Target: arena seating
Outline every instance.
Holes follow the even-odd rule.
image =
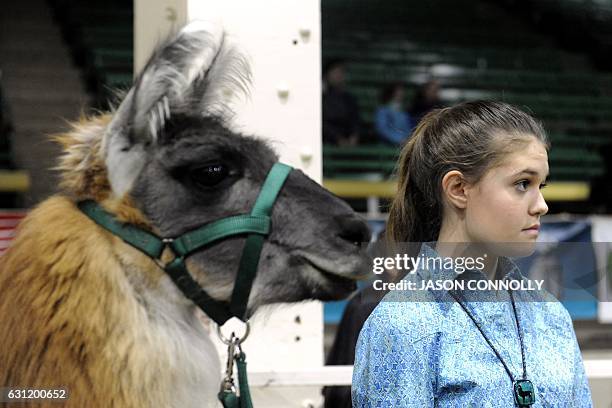
[[[612,49],[612,1],[608,0],[497,0],[497,1],[522,14],[529,17],[538,28],[554,34],[564,46],[590,53],[598,66],[607,69],[612,69],[612,57],[610,53]]]
[[[1,84],[0,85],[0,168],[7,169],[12,168],[13,166],[10,148],[10,137],[12,130],[12,126],[10,118],[9,109],[6,101],[3,95]]]
[[[516,104],[543,120],[553,146],[550,155],[551,181],[569,181],[589,183],[605,173],[605,164],[600,150],[612,142],[612,74],[595,71],[586,55],[570,52],[559,48],[552,37],[540,34],[530,25],[493,2],[468,0],[434,0],[426,2],[376,1],[360,0],[348,7],[341,0],[322,0],[323,39],[323,59],[340,58],[347,61],[347,80],[350,91],[357,97],[365,124],[371,124],[379,90],[384,83],[401,80],[409,85],[408,100],[416,87],[432,77],[440,81],[442,101],[448,105],[475,99],[494,99]],[[377,173],[383,180],[392,174],[397,148],[366,145],[350,149],[324,146],[324,174],[326,178],[372,178],[372,173]]]
[[[82,67],[89,91],[93,94],[98,108],[107,108],[109,100],[113,99],[115,90],[128,88],[132,81],[133,61],[133,3],[128,0],[93,0],[86,2],[80,2],[76,0],[49,0],[53,6],[55,16],[62,28],[64,38],[71,47],[76,63]]]
[[[550,156],[552,181],[579,181],[587,183],[605,174],[605,164],[600,151],[612,141],[612,74],[595,71],[586,55],[560,49],[552,37],[536,32],[533,27],[493,1],[479,0],[433,0],[426,2],[407,2],[399,0],[355,0],[348,5],[344,0],[322,0],[323,58],[341,58],[349,62],[348,81],[350,89],[358,99],[365,124],[370,125],[380,87],[389,81],[402,80],[409,85],[408,99],[417,86],[433,76],[442,84],[442,100],[449,105],[472,99],[496,99],[519,105],[543,120],[551,138],[553,149]],[[93,0],[85,3],[74,0],[50,0],[77,61],[82,65],[89,88],[102,108],[112,95],[111,89],[124,88],[132,82],[133,50],[133,4],[127,0]],[[397,151],[383,146],[336,149],[326,146],[324,150],[324,173],[326,177],[371,177],[373,172],[385,179],[392,174]],[[542,6],[552,7],[549,0],[529,0]],[[562,0],[570,9],[581,0]]]
[[[11,118],[10,111],[6,98],[3,97],[2,87],[0,82],[0,208],[13,208],[17,206],[19,198],[18,194],[27,190],[29,186],[29,178],[27,172],[16,169],[11,150],[11,138],[13,131],[13,126]],[[0,252],[2,247],[0,244]]]

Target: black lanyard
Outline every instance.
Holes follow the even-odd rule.
[[[461,307],[473,322],[485,340],[502,364],[506,372],[512,381],[515,399],[515,401],[519,407],[530,407],[535,401],[535,392],[531,381],[527,380],[526,363],[523,337],[512,291],[508,290],[510,296],[513,312],[517,327],[520,344],[523,373],[522,379],[516,380],[512,374],[508,366],[487,336],[485,334],[481,326],[465,305],[450,291],[448,292]]]

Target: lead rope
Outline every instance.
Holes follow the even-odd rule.
[[[217,333],[222,342],[228,346],[225,376],[222,381],[218,397],[224,408],[253,408],[248,382],[246,364],[246,355],[241,348],[241,343],[245,341],[248,336],[250,329],[249,323],[246,321],[246,330],[244,335],[240,338],[236,336],[234,332],[232,332],[229,339],[224,337],[221,331],[221,327],[217,325]],[[238,374],[239,394],[236,393],[233,371],[234,363],[236,364]]]

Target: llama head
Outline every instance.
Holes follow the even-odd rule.
[[[105,128],[99,155],[111,197],[128,197],[160,237],[175,237],[221,218],[250,212],[266,176],[278,157],[266,143],[254,137],[236,133],[226,125],[230,113],[226,103],[227,96],[246,91],[249,80],[249,68],[245,60],[229,43],[223,30],[197,22],[189,25],[156,51],[108,123],[99,125]],[[311,299],[336,299],[346,296],[355,288],[354,279],[365,272],[367,263],[359,244],[369,239],[369,232],[364,221],[357,217],[348,205],[325,190],[298,170],[292,170],[281,190],[271,214],[272,229],[263,246],[257,274],[248,304],[248,313],[263,304]],[[187,259],[187,268],[204,290],[217,299],[226,301],[230,298],[245,240],[245,236],[233,236],[197,251]],[[79,146],[96,144],[90,141]]]

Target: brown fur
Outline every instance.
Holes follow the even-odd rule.
[[[0,385],[30,388],[66,388],[70,393],[67,407],[115,406],[120,407],[168,406],[173,372],[171,341],[165,341],[163,330],[152,332],[150,319],[124,269],[128,265],[139,272],[138,284],[153,288],[158,284],[162,272],[150,259],[93,223],[75,207],[74,198],[94,198],[126,221],[148,226],[142,214],[130,204],[129,198],[119,201],[110,199],[110,189],[100,151],[100,137],[91,138],[83,137],[88,132],[101,131],[110,117],[104,116],[76,124],[74,132],[57,137],[67,151],[59,167],[64,170],[62,185],[73,198],[61,197],[50,198],[35,209],[22,221],[11,247],[0,260],[0,333],[10,333],[10,341],[4,341],[0,353]],[[148,358],[152,355],[157,356],[154,362]]]
[[[101,134],[111,118],[110,113],[93,118],[81,117],[79,121],[74,123],[70,132],[55,136],[54,140],[63,147],[64,153],[60,159],[60,165],[56,168],[62,172],[61,183],[62,188],[80,198],[91,198],[101,202],[109,196],[110,186],[108,179],[101,146],[102,140]]]

